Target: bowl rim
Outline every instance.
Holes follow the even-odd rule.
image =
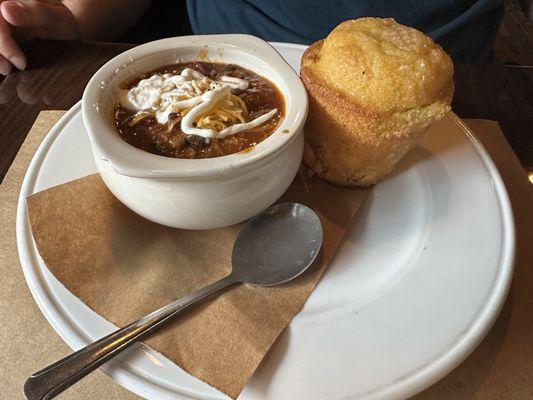
[[[114,171],[120,174],[133,177],[169,179],[220,175],[255,164],[275,155],[287,147],[302,132],[308,109],[307,93],[298,75],[269,43],[255,36],[238,34],[199,35],[175,37],[158,40],[135,47],[116,56],[101,67],[92,77],[85,88],[82,99],[82,116],[91,144],[94,156],[110,163]],[[283,94],[285,102],[285,116],[269,137],[255,146],[251,150],[214,158],[198,159],[188,159],[174,158],[153,154],[137,148],[124,141],[106,119],[110,116],[100,105],[101,97],[109,95],[108,86],[120,69],[131,67],[138,60],[171,50],[179,52],[180,48],[197,48],[199,52],[209,48],[216,48],[218,53],[222,54],[224,49],[245,53],[263,64],[267,64],[275,76],[269,71],[253,71],[275,82]]]

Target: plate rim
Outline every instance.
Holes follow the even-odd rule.
[[[370,396],[378,395],[393,399],[404,399],[415,395],[439,381],[457,367],[473,352],[488,333],[498,317],[507,297],[512,282],[516,252],[516,236],[514,215],[508,193],[500,173],[488,152],[467,124],[458,117],[454,112],[450,111],[444,116],[451,119],[461,130],[473,146],[489,174],[499,204],[502,228],[501,257],[497,275],[494,279],[488,295],[476,316],[465,329],[457,340],[444,352],[410,374],[400,378],[392,383],[387,387],[369,393]]]
[[[465,135],[478,155],[491,180],[497,200],[502,227],[501,256],[497,274],[492,283],[489,293],[482,306],[460,337],[444,352],[416,370],[383,387],[360,395],[364,398],[370,397],[405,398],[420,392],[442,378],[461,363],[477,346],[489,331],[499,314],[511,285],[516,249],[515,224],[510,200],[502,178],[491,157],[472,131],[458,116],[451,112],[446,115],[451,119]],[[77,114],[81,112],[79,101],[62,116],[46,135],[36,151],[26,171],[19,195],[17,207],[16,227],[17,247],[24,276],[31,293],[43,314],[56,332],[72,348],[76,348],[75,342],[57,321],[53,314],[61,312],[57,310],[49,310],[50,304],[54,305],[55,300],[52,293],[47,293],[47,286],[43,278],[35,268],[29,268],[31,255],[25,252],[23,241],[28,234],[32,237],[27,219],[26,198],[35,182],[37,176],[36,172],[39,168],[48,151],[67,123]],[[126,365],[122,364],[119,368],[103,366],[103,371],[118,383],[133,392],[143,396],[156,394],[162,389],[161,396],[165,396],[165,388],[153,382],[144,380],[145,385],[151,386],[149,391],[142,390],[136,381],[141,377]],[[275,42],[271,43],[276,49],[283,48],[303,51],[307,46],[295,44]],[[184,398],[198,398],[198,394],[194,392],[178,394]]]

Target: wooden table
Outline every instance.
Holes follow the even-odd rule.
[[[41,41],[30,44],[25,50],[30,61],[28,70],[11,74],[0,82],[0,183],[3,178],[38,113],[45,109],[68,109],[80,99],[85,85],[95,71],[109,59],[132,46],[123,44],[88,44]],[[453,109],[462,118],[482,118],[495,120],[499,122],[508,141],[529,175],[533,180],[533,67],[524,67],[493,65],[457,65],[455,73],[456,87]]]

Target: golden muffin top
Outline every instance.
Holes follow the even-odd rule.
[[[450,58],[441,47],[420,31],[397,23],[394,19],[373,18],[369,17],[346,21],[337,26],[323,41],[314,44],[315,49],[310,56],[302,60],[302,67],[311,69],[323,84],[352,98],[357,104],[379,112],[386,112],[425,106],[438,101],[449,101],[453,91],[453,65]]]

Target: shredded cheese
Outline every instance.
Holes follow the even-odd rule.
[[[185,134],[201,136],[207,139],[223,138],[262,125],[277,114],[278,109],[274,109],[248,122],[248,111],[245,103],[242,98],[231,93],[232,89],[244,90],[248,89],[248,82],[243,79],[227,76],[220,77],[218,81],[212,80],[192,68],[185,68],[179,75],[167,74],[155,74],[138,82],[135,86],[119,94],[119,102],[125,108],[138,111],[128,124],[133,125],[150,116],[154,116],[159,124],[167,124],[170,119],[170,114],[176,113],[181,119],[181,129]],[[169,124],[169,132],[176,122]]]

